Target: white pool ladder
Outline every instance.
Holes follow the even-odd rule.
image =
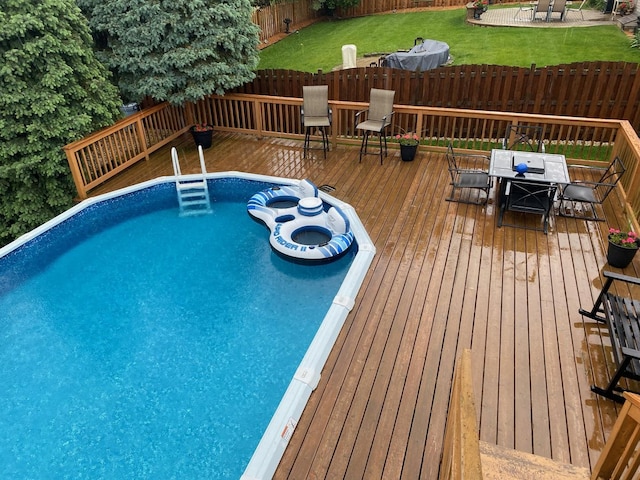
[[[211,213],[210,199],[206,177],[206,170],[202,148],[199,144],[198,151],[202,174],[184,175],[181,174],[180,165],[177,151],[175,147],[172,148],[171,153],[174,171],[177,195],[180,211],[180,216],[198,215]]]

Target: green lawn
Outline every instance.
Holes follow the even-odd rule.
[[[640,49],[631,49],[629,38],[616,26],[553,28],[483,27],[470,25],[465,22],[466,9],[388,14],[341,20],[324,21],[294,33],[261,51],[259,69],[275,69],[282,68],[309,72],[328,71],[342,63],[341,47],[345,44],[356,44],[358,58],[370,53],[391,52],[399,49],[412,47],[416,36],[443,41],[450,45],[450,52],[455,64],[484,64],[511,65],[528,67],[533,63],[539,66],[552,65],[586,61],[617,61],[640,62]]]

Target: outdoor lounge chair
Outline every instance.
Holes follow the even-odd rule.
[[[597,182],[574,182],[562,188],[559,196],[560,204],[559,214],[562,216],[599,221],[605,220],[599,217],[596,210],[596,205],[603,203],[616,186],[621,179],[626,169],[625,166],[619,157],[615,157]],[[582,209],[577,208],[579,204],[590,205],[591,211],[589,215]]]
[[[567,0],[554,0],[550,9],[549,8],[549,13],[547,19],[548,21],[552,20],[553,13],[560,13],[560,20],[564,22],[566,15],[566,4]]]
[[[528,18],[529,16],[528,20],[532,20],[532,13],[534,9],[534,2],[519,2],[518,5],[518,9],[514,15],[514,19],[518,19],[520,16],[521,12],[527,12]]]
[[[505,212],[509,211],[516,212],[537,214],[542,216],[542,230],[546,235],[548,231],[548,221],[553,204],[557,186],[546,182],[538,182],[524,179],[520,180],[513,179],[508,181],[501,203],[498,221],[498,227],[505,225],[527,228],[520,225],[503,223],[503,219]]]
[[[510,150],[521,150],[544,153],[543,132],[543,127],[531,125],[517,125],[509,124],[506,129],[505,136],[503,140],[503,148]]]
[[[332,112],[328,104],[328,85],[322,85],[320,86],[303,86],[303,106],[301,110],[301,119],[305,132],[304,146],[303,149],[305,158],[310,146],[310,135],[315,130],[319,130],[322,138],[322,146],[324,153],[324,158],[326,158],[326,153],[329,148],[329,143],[326,129],[331,125]]]
[[[383,156],[387,156],[387,139],[384,133],[385,129],[391,124],[391,118],[394,113],[393,106],[395,91],[372,88],[370,92],[370,103],[368,109],[357,112],[355,116],[355,129],[364,131],[360,151],[360,161],[362,161],[362,155],[371,153],[367,151],[369,134],[374,133],[378,135],[379,141],[379,150],[381,165],[383,162]],[[366,117],[365,121],[360,121],[360,116]]]
[[[534,3],[533,13],[532,16],[532,20],[536,20],[538,14],[542,13],[544,16],[544,20],[547,21],[548,19],[549,11],[551,7],[551,0],[539,0]]]
[[[584,15],[583,8],[587,1],[588,0],[582,0],[578,7],[574,9],[572,2],[568,1],[565,15],[565,19],[569,13],[572,12],[579,12],[583,20],[584,20]]]
[[[447,153],[447,157],[452,188],[450,196],[445,200],[456,202],[478,204],[487,202],[488,197],[491,186],[491,179],[486,171],[478,169],[462,168],[462,162],[466,166],[470,164],[476,165],[478,161],[482,163],[488,163],[489,159],[483,155],[454,153],[453,146],[449,143]],[[465,198],[461,196],[456,197],[456,189],[471,189],[468,191],[479,190],[485,192],[484,200],[480,198],[476,201],[471,200],[469,197]]]

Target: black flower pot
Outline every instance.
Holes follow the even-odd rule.
[[[607,256],[607,261],[610,266],[618,268],[624,268],[628,266],[632,261],[638,249],[636,248],[627,248],[616,244],[609,241],[608,245]]]
[[[212,138],[213,130],[196,131],[192,128],[190,131],[196,144],[196,145],[200,145],[204,149],[210,148],[212,144]]]
[[[400,147],[401,159],[404,161],[413,161],[417,152],[418,145],[402,145],[401,143]]]

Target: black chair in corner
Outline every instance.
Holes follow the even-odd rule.
[[[516,212],[537,214],[542,216],[542,231],[547,235],[548,229],[549,218],[552,209],[557,188],[555,184],[551,184],[544,182],[539,182],[522,179],[510,179],[507,184],[501,203],[498,221],[498,227],[505,225],[517,227],[528,228],[514,223],[503,223],[504,214],[509,211]]]
[[[478,162],[486,164],[489,160],[488,156],[475,154],[463,154],[454,152],[453,145],[449,143],[447,151],[447,158],[452,188],[450,196],[445,200],[463,203],[479,204],[487,202],[491,185],[491,179],[487,171],[475,168],[468,168],[468,165],[476,165]],[[456,199],[456,190],[468,188],[470,192],[474,190],[485,192],[484,201],[480,197],[477,201],[473,201],[468,197],[465,199],[461,194]]]
[[[619,157],[615,157],[597,182],[573,182],[561,189],[559,198],[560,202],[559,214],[562,216],[597,221],[602,221],[605,219],[598,216],[596,209],[596,205],[603,203],[616,186],[621,179],[626,169],[624,164]],[[583,208],[578,209],[578,204],[584,204],[592,210],[588,216]]]
[[[514,150],[520,150],[544,153],[545,149],[543,141],[543,127],[531,125],[520,125],[508,124],[503,141],[503,149]]]
[[[305,132],[305,136],[303,149],[305,158],[310,146],[310,137],[312,132],[316,129],[320,131],[322,139],[322,146],[324,153],[324,158],[326,158],[326,153],[329,148],[329,143],[326,128],[331,126],[332,112],[328,104],[328,85],[321,85],[319,86],[303,86],[303,106],[301,110],[301,119]]]
[[[383,156],[387,156],[387,139],[384,133],[385,129],[391,124],[391,119],[394,113],[393,106],[395,91],[372,88],[370,92],[370,103],[368,109],[357,112],[355,116],[355,129],[364,131],[360,151],[360,161],[362,161],[362,155],[371,153],[367,151],[369,134],[374,133],[378,135],[379,139],[379,150],[381,165],[383,162]],[[360,116],[367,117],[362,122]]]

